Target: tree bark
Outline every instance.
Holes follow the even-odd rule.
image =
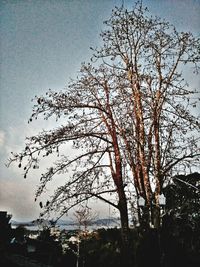
[[[122,241],[121,252],[121,265],[123,266],[127,266],[127,267],[131,266],[131,258],[130,247],[130,243],[129,236],[130,232],[128,218],[127,201],[125,195],[124,189],[123,187],[120,193],[120,199],[118,204],[120,213],[121,225],[121,237]]]
[[[123,190],[122,190],[119,202],[118,204],[119,208],[121,224],[122,238],[122,242],[125,246],[128,242],[129,238],[129,226],[128,217],[127,202],[125,196],[125,192],[124,194]]]

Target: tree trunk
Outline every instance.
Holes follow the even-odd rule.
[[[120,215],[121,224],[122,238],[122,242],[123,244],[127,244],[129,239],[129,227],[128,218],[127,203],[125,198],[119,200],[119,205],[118,203],[119,207]]]
[[[159,228],[161,223],[160,218],[160,207],[156,205],[156,207],[155,205],[152,209],[152,221],[154,228],[158,229]]]
[[[118,204],[120,213],[121,227],[121,237],[122,241],[121,252],[121,265],[124,266],[131,266],[131,255],[129,237],[130,231],[129,227],[128,216],[127,203],[124,191],[124,189],[121,193],[123,194],[123,198],[121,195],[121,197]]]
[[[146,206],[142,207],[142,212],[140,220],[140,227],[144,230],[146,230],[150,228],[150,219],[151,221],[150,215],[149,206]]]

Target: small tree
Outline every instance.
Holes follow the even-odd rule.
[[[74,215],[79,225],[79,226],[81,230],[81,226],[83,226],[84,232],[86,232],[89,225],[90,226],[92,224],[97,217],[97,214],[93,213],[89,207],[87,206],[81,206],[79,209],[74,212]]]

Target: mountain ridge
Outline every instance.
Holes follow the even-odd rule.
[[[53,220],[49,220],[37,219],[36,220],[30,221],[20,222],[22,221],[11,220],[11,225],[14,226],[37,226],[40,224],[45,224],[49,226],[70,226],[76,226],[81,224],[79,223],[74,220],[58,220],[54,225],[54,221]],[[110,218],[102,218],[94,220],[95,221],[88,222],[88,225],[107,225],[116,224],[120,224],[120,222],[119,218],[112,217]]]

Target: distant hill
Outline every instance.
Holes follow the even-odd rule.
[[[117,218],[105,218],[101,219],[98,219],[92,222],[92,224],[103,225],[109,225],[113,224],[120,225],[120,220]]]
[[[32,226],[33,224],[31,221],[23,222],[12,220],[10,222],[12,226]]]
[[[88,224],[91,226],[95,226],[100,227],[100,226],[109,227],[115,227],[120,226],[120,220],[117,218],[101,218],[103,219],[98,219],[93,221],[90,223]],[[49,226],[53,225],[53,222],[50,220],[43,220],[38,219],[31,221],[23,222],[12,220],[11,221],[11,225],[15,227],[21,226],[28,227],[37,226],[41,224],[47,225]],[[76,221],[70,220],[58,220],[55,225],[64,227],[65,226],[79,226],[79,225]],[[96,227],[92,227],[94,228]]]

